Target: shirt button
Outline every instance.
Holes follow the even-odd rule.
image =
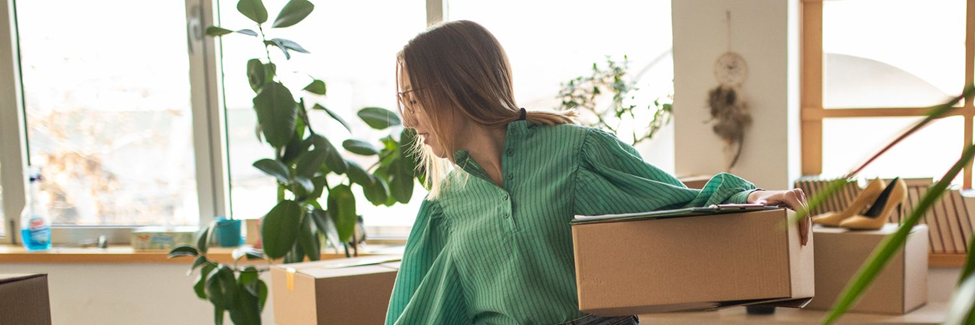
[[[506,213],[504,214],[503,215],[504,218],[508,218],[509,216],[510,215]]]
[[[512,156],[514,155],[514,151],[513,149],[509,149],[508,151],[507,149],[507,154],[508,156]]]
[[[512,180],[513,178],[513,174],[508,174],[507,177],[508,180]]]
[[[506,201],[510,198],[509,197],[506,193],[505,196],[504,194],[502,198],[505,202]]]

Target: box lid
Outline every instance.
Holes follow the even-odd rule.
[[[398,270],[398,263],[403,257],[396,255],[378,255],[376,256],[358,257],[301,263],[274,265],[273,268],[281,269],[287,272],[292,272],[304,274],[314,277],[330,277],[368,273],[370,270],[376,272],[392,270]],[[369,268],[363,268],[363,266],[372,266]],[[348,269],[348,271],[342,270],[343,269]]]
[[[621,214],[613,214],[590,216],[577,215],[571,222],[571,224],[582,224],[608,222],[628,221],[669,218],[688,217],[720,214],[737,213],[752,211],[774,210],[781,209],[777,206],[765,206],[761,204],[722,204],[718,205],[711,205],[707,207],[695,207],[667,210],[659,210],[655,211]]]

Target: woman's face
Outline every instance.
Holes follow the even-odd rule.
[[[432,136],[433,127],[431,121],[417,99],[415,95],[413,86],[410,82],[407,70],[403,68],[400,74],[400,84],[402,88],[400,92],[400,98],[403,104],[404,126],[415,130],[420,139],[425,145],[430,147],[435,155],[441,158],[447,158],[446,149],[438,142],[437,137]]]

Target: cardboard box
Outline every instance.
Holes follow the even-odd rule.
[[[271,267],[271,293],[273,297],[275,321],[278,325],[311,324],[383,324],[398,269],[400,256],[372,256],[364,257],[280,265]]]
[[[48,279],[46,274],[0,274],[0,324],[37,325],[52,324],[48,289]]]
[[[131,234],[131,246],[136,250],[168,250],[178,245],[189,244],[195,244],[195,240],[197,228],[189,226],[180,226],[178,227],[143,227],[135,229]]]
[[[927,301],[928,243],[928,227],[924,224],[915,226],[909,234],[904,248],[896,254],[849,312],[861,313],[905,314],[924,305]],[[887,224],[884,228],[874,231],[855,231],[839,228],[814,227],[814,239],[817,245],[815,260],[816,272],[815,276],[816,298],[805,308],[820,310],[827,310],[831,308],[835,300],[871,253],[885,237],[896,232],[897,224]]]
[[[632,213],[626,220],[592,223],[573,223],[572,230],[575,254],[576,277],[580,310],[599,315],[614,316],[679,311],[716,309],[729,306],[761,304],[800,308],[814,296],[813,239],[805,246],[801,247],[797,224],[786,224],[790,211],[782,209],[689,216],[645,217]]]

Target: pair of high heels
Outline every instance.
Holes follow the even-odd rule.
[[[873,230],[880,229],[888,221],[889,217],[904,201],[907,195],[907,187],[905,182],[898,177],[885,186],[884,182],[878,178],[871,181],[868,185],[844,211],[824,213],[811,219],[813,223],[831,227],[839,227],[860,230]],[[871,204],[869,209],[864,214],[858,214],[867,204]]]

